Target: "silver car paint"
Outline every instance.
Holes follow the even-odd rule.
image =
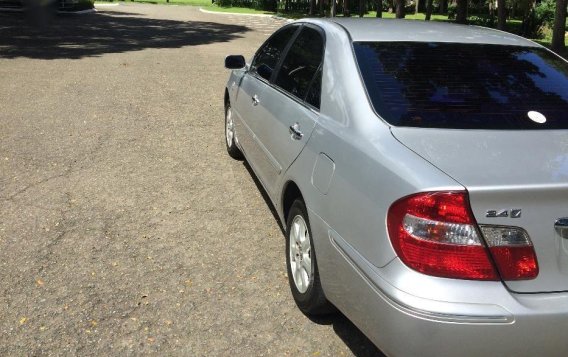
[[[440,22],[426,22],[410,20],[390,19],[384,19],[380,20],[369,18],[364,19],[350,18],[333,18],[332,21],[349,29],[349,34],[353,41],[387,41],[392,42],[401,41],[424,42],[446,42],[469,43],[476,43],[510,45],[534,47],[541,47],[541,46],[522,37],[514,35],[510,33],[473,26],[451,24]]]
[[[533,280],[506,282],[509,288],[518,292],[568,291],[568,242],[557,234],[554,229],[556,219],[568,216],[568,136],[565,130],[528,131],[446,130],[434,129],[393,128],[392,133],[405,145],[462,184],[468,189],[473,212],[479,224],[487,224],[517,226],[523,227],[530,234],[539,262],[539,276]],[[486,211],[493,209],[500,210],[510,208],[522,209],[521,218],[504,217],[500,218],[486,218]]]
[[[285,167],[270,196],[281,220],[285,221],[281,196],[289,182],[294,182],[299,188],[307,205],[322,283],[326,296],[388,355],[401,356],[484,355],[559,356],[568,354],[568,343],[563,332],[568,316],[568,293],[518,295],[511,292],[500,282],[467,281],[426,276],[409,269],[397,259],[386,232],[386,213],[392,201],[415,192],[437,190],[464,190],[464,184],[453,171],[445,172],[433,158],[425,159],[425,150],[417,154],[408,141],[390,129],[371,109],[359,76],[353,71],[356,67],[348,34],[342,27],[357,27],[355,37],[373,39],[377,36],[403,38],[404,26],[381,24],[381,32],[377,35],[375,25],[369,25],[368,34],[358,25],[350,25],[351,20],[334,22],[322,20],[308,20],[324,29],[327,37],[322,88],[321,112],[314,116],[315,127],[304,148],[289,168]],[[494,31],[444,25],[445,37],[457,36],[462,42],[483,40],[483,34],[490,36],[488,40],[506,44],[522,42],[518,38]],[[432,40],[428,34],[429,25],[424,24],[408,40]],[[332,162],[334,169],[321,171],[316,164],[323,153]],[[325,171],[329,177],[327,193],[313,183],[325,180]],[[228,86],[234,81],[238,84],[243,71],[233,71]],[[237,128],[237,137],[244,131],[242,122]],[[236,120],[245,122],[250,119],[238,114]],[[475,213],[478,220],[483,222],[479,209]],[[244,151],[247,160],[252,161],[246,147]],[[231,102],[237,94],[230,91]],[[285,99],[289,105],[300,105]],[[256,173],[256,163],[250,162]],[[288,108],[281,108],[283,114]]]

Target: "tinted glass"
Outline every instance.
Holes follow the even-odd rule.
[[[287,44],[298,28],[297,26],[291,26],[281,30],[272,36],[258,51],[251,65],[251,70],[255,71],[262,77],[267,80],[269,80]]]
[[[568,128],[568,64],[546,50],[536,48],[472,44],[428,43],[383,43],[354,43],[355,54],[366,87],[376,112],[390,124],[397,126],[448,128],[500,129],[543,129]]]
[[[319,32],[314,29],[308,27],[304,27],[294,42],[286,56],[278,73],[275,84],[299,98],[304,99],[321,62],[323,57],[323,39]]]
[[[315,76],[313,80],[307,95],[306,98],[306,102],[319,109],[320,108],[321,90],[321,84],[322,72],[321,65]]]

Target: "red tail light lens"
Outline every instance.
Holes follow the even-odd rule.
[[[467,192],[426,192],[405,197],[392,204],[388,212],[387,223],[390,240],[399,258],[409,267],[422,273],[440,277],[479,280],[511,280],[534,279],[538,274],[538,265],[536,255],[529,236],[522,228],[516,227],[483,225],[478,228],[475,220],[471,212]]]
[[[536,278],[539,271],[536,255],[531,241],[527,232],[520,227],[499,226],[481,225],[480,228],[494,260],[498,268],[500,275],[503,280],[523,280]]]
[[[390,207],[387,220],[389,235],[394,248],[400,259],[409,267],[422,273],[434,276],[451,278],[485,280],[499,280],[486,248],[477,232],[473,216],[470,211],[466,192],[427,192],[406,197],[397,201]]]

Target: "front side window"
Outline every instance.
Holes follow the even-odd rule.
[[[251,64],[251,71],[255,72],[263,78],[269,81],[274,70],[286,46],[298,28],[298,26],[290,26],[282,29],[267,40],[258,51]]]
[[[279,70],[275,83],[279,87],[297,97],[304,100],[311,86],[319,91],[321,87],[321,76],[316,76],[323,58],[324,48],[324,41],[320,32],[310,27],[304,27],[290,48]],[[319,93],[312,93],[308,102],[312,104],[317,100],[317,107],[319,107]]]
[[[394,126],[471,129],[568,129],[568,63],[543,48],[479,44],[389,42],[354,42],[354,48],[357,62],[369,96],[377,114]]]

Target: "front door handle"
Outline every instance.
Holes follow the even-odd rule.
[[[252,103],[255,107],[256,106],[258,105],[260,101],[257,95],[255,94],[252,98]]]
[[[301,132],[299,123],[295,122],[297,123],[295,123],[289,127],[289,131],[292,136],[292,137],[294,140],[298,140],[302,139],[303,135],[303,133]]]

